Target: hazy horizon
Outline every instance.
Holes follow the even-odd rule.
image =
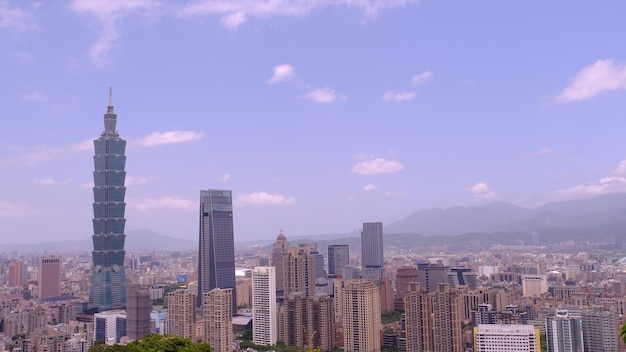
[[[620,45],[626,3],[575,3],[560,1],[546,3],[385,0],[229,1],[227,6],[219,0],[107,2],[75,0],[51,4],[34,1],[0,0],[0,38],[5,48],[0,58],[6,84],[0,88],[5,127],[0,152],[2,190],[0,194],[0,229],[6,244],[85,239],[92,235],[93,140],[101,134],[111,85],[119,135],[127,141],[126,232],[144,228],[177,238],[193,240],[197,237],[199,190],[212,188],[233,190],[235,242],[274,238],[282,228],[286,235],[348,233],[361,228],[363,222],[391,223],[422,209],[488,204],[495,199],[530,208],[547,202],[583,198],[626,190],[626,152],[622,151],[626,87],[626,48]]]

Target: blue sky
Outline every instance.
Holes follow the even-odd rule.
[[[0,99],[3,133],[0,143],[0,230],[2,241],[15,243],[88,238],[92,233],[93,141],[101,132],[111,85],[120,135],[127,140],[127,231],[146,228],[179,238],[197,238],[199,189],[217,188],[234,190],[236,241],[274,238],[282,228],[288,236],[351,232],[370,220],[391,223],[423,208],[484,204],[498,199],[530,208],[551,201],[582,198],[626,190],[626,48],[624,44],[626,1],[579,2],[351,0],[227,0],[32,1],[0,0]]]

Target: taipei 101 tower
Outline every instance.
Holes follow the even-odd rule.
[[[109,97],[109,105],[104,116],[104,130],[99,138],[94,141],[95,152],[94,159],[94,185],[93,189],[94,197],[93,210],[94,214],[93,223],[93,265],[88,307],[101,312],[107,310],[124,308],[126,304],[126,283],[124,267],[125,219],[125,163],[126,159],[125,152],[126,141],[120,138],[116,128],[117,117],[112,104],[112,93],[110,88]]]

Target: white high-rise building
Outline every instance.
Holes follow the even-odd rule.
[[[253,326],[253,342],[258,345],[272,345],[277,343],[278,331],[276,295],[276,277],[275,268],[270,266],[255,267],[252,273],[252,304]]]
[[[541,351],[540,344],[540,332],[532,325],[496,324],[481,324],[474,329],[474,344],[476,352],[499,351],[520,351],[537,352]]]
[[[524,297],[535,297],[540,296],[545,293],[548,292],[547,283],[545,275],[522,275],[522,288]]]

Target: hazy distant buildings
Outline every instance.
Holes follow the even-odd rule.
[[[328,253],[328,278],[335,278],[342,277],[344,268],[350,264],[349,248],[349,244],[330,244],[327,249]]]
[[[418,271],[416,267],[412,266],[402,266],[397,269],[396,274],[396,287],[395,304],[394,304],[396,308],[404,308],[404,298],[408,292],[411,284],[419,282],[418,275]]]
[[[44,298],[57,296],[61,296],[61,273],[62,265],[61,258],[57,256],[46,256],[39,259],[39,299]]]
[[[382,222],[371,222],[369,223],[363,223],[363,229],[361,233],[361,242],[362,254],[361,258],[362,268],[382,268],[384,264],[383,237],[383,229]]]
[[[202,307],[203,313],[204,340],[212,347],[212,351],[217,352],[229,352],[233,351],[233,334],[232,321],[233,317],[232,308],[232,289],[215,289],[203,295],[203,303]]]
[[[126,141],[120,138],[116,128],[117,116],[114,112],[110,91],[108,111],[104,116],[104,130],[99,138],[94,141],[95,152],[94,159],[95,170],[93,174],[94,180],[93,192],[94,196],[93,210],[94,214],[93,225],[94,233],[92,237],[94,248],[92,252],[93,266],[88,306],[102,311],[121,308],[125,306],[126,294],[126,279],[124,265],[125,220],[124,216],[125,210],[125,163],[126,159],[125,152]]]
[[[252,272],[252,305],[253,327],[253,342],[258,345],[272,345],[276,343],[278,335],[278,331],[276,295],[276,280],[275,267],[256,267]]]
[[[449,267],[437,264],[423,263],[419,263],[417,267],[418,267],[418,276],[421,287],[429,292],[435,292],[437,289],[437,285],[443,283],[448,283],[448,275]]]
[[[287,249],[289,246],[287,239],[282,230],[281,230],[276,239],[274,246],[272,250],[272,260],[271,264],[275,267],[276,277],[276,290],[282,291],[284,286],[283,282],[284,278],[284,267],[283,256],[287,253]]]
[[[548,291],[547,283],[545,275],[522,275],[522,289],[524,297],[535,297],[539,296]]]
[[[232,310],[234,315],[237,311],[234,251],[234,232],[233,223],[232,192],[228,190],[217,190],[211,189],[200,191],[200,219],[199,242],[198,271],[198,305],[202,304],[202,295],[216,288],[227,289],[233,289]]]
[[[8,283],[9,287],[19,287],[23,286],[24,282],[24,263],[19,260],[14,260],[9,263],[8,268]]]

